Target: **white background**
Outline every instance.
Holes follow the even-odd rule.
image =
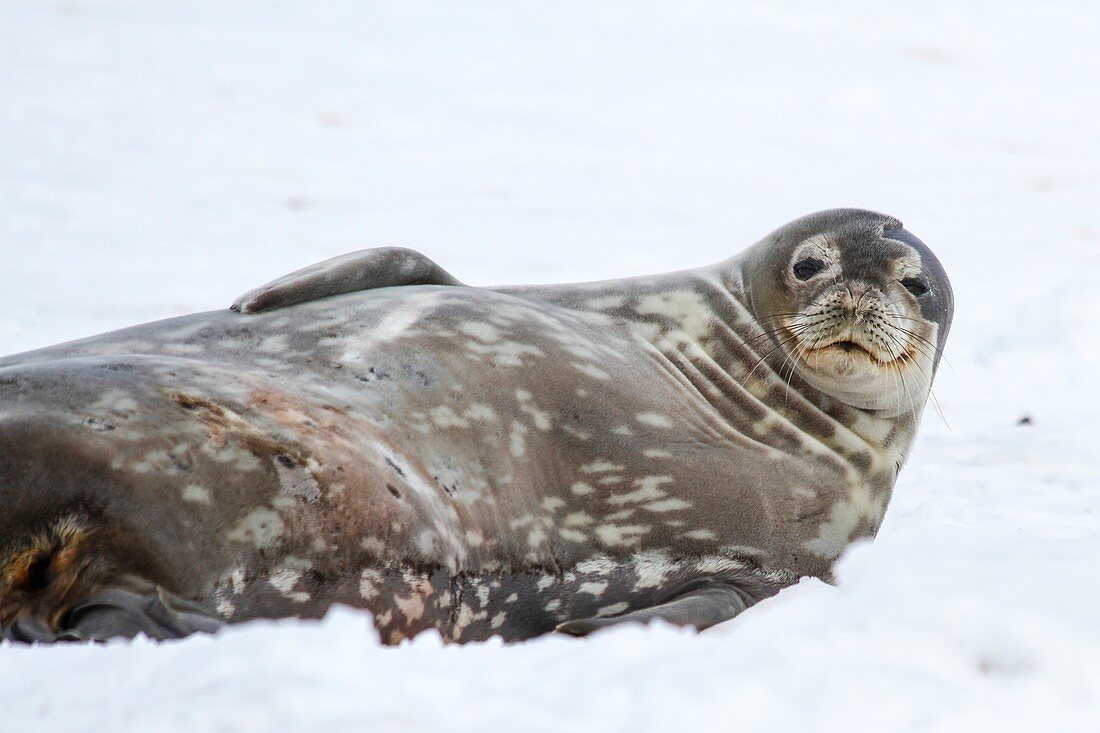
[[[1100,3],[775,2],[759,7],[720,2],[168,2],[2,0],[0,7],[0,353],[16,352],[156,318],[226,306],[241,292],[287,271],[352,249],[390,244],[416,247],[470,284],[571,281],[656,272],[722,260],[795,216],[836,205],[872,208],[898,216],[939,254],[956,287],[956,321],[935,390],[944,418],[931,409],[876,543],[854,550],[841,565],[839,588],[807,581],[710,633],[627,627],[584,641],[551,637],[511,648],[494,643],[447,649],[427,635],[396,650],[380,647],[364,616],[345,610],[320,623],[263,623],[181,643],[42,648],[0,647],[0,731],[678,730],[1100,731],[1100,501],[1097,309],[1100,298]]]

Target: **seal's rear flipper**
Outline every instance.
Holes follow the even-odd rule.
[[[50,643],[58,641],[104,641],[114,638],[132,638],[141,634],[157,640],[180,638],[199,632],[212,633],[223,627],[223,622],[206,611],[155,586],[151,586],[147,592],[140,593],[126,589],[110,589],[75,603],[53,624],[38,614],[21,614],[0,630],[0,639],[28,643]]]
[[[731,619],[755,603],[757,599],[751,597],[743,591],[731,585],[715,584],[702,587],[684,594],[664,603],[635,610],[618,616],[596,617],[566,621],[556,627],[557,631],[577,636],[583,636],[612,625],[630,622],[646,624],[659,619],[677,626],[692,627],[700,631],[727,620]]]
[[[242,313],[251,314],[332,296],[370,289],[411,285],[439,285],[454,286],[463,284],[422,253],[407,248],[388,247],[356,251],[321,262],[296,271],[248,292],[236,300],[231,309]]]
[[[214,613],[171,593],[137,572],[119,566],[113,559],[106,533],[81,511],[61,517],[0,551],[0,639],[29,643],[48,643],[58,641],[102,641],[117,637],[131,638],[143,633],[154,639],[178,638],[197,632],[214,632],[224,624]],[[128,545],[127,560],[134,561],[142,554],[136,546]]]
[[[61,633],[65,639],[99,641],[118,637],[131,638],[140,634],[159,640],[181,638],[197,632],[214,633],[224,625],[222,621],[197,606],[166,592],[163,588],[155,587],[141,594],[128,590],[112,589],[75,604],[66,615],[66,628]]]

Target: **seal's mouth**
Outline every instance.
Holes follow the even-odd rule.
[[[788,334],[793,338],[795,358],[811,371],[818,372],[831,379],[855,380],[877,378],[886,370],[904,367],[899,361],[911,361],[912,332],[898,324],[902,317],[897,306],[877,296],[865,297],[866,293],[854,299],[850,291],[845,288],[836,291],[782,323]]]
[[[893,361],[892,355],[882,353],[873,347],[852,338],[847,337],[813,347],[810,351],[820,358],[829,355],[838,356],[842,354],[847,357],[865,360],[872,365],[880,367],[886,366]]]
[[[854,341],[848,340],[841,340],[827,345],[821,348],[839,348],[848,353],[859,352],[864,354],[877,360],[877,356],[864,346]]]

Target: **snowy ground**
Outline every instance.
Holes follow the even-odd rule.
[[[1100,477],[1095,458],[1100,438],[1095,314],[1100,294],[1100,93],[1100,3],[1027,3],[696,3],[194,2],[4,0],[0,8],[0,353],[12,353],[145,320],[225,306],[249,287],[312,261],[366,246],[401,244],[422,249],[469,283],[568,281],[666,270],[721,260],[796,215],[841,204],[894,213],[937,251],[956,285],[956,322],[936,391],[946,421],[930,410],[877,542],[854,551],[841,566],[839,588],[808,581],[708,634],[626,627],[585,641],[551,638],[506,648],[494,643],[447,649],[428,636],[397,649],[381,648],[362,615],[344,610],[321,623],[258,624],[180,643],[56,648],[0,647],[0,731],[677,730],[1100,731]]]

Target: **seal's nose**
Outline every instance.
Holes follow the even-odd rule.
[[[851,319],[860,320],[872,311],[878,308],[884,299],[885,295],[879,287],[873,284],[864,282],[855,282],[853,283],[845,283],[844,290],[847,297],[842,300],[846,315]]]

